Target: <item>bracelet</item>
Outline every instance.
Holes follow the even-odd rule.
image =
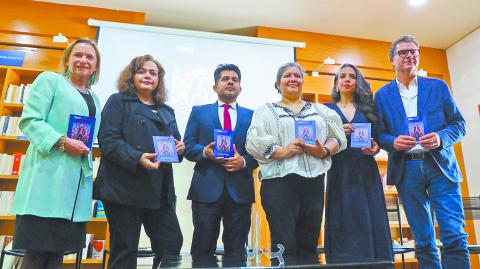
[[[66,136],[62,135],[59,139],[57,143],[57,147],[60,152],[64,152],[65,150]]]
[[[323,147],[327,154],[320,159],[324,159],[327,158],[331,156],[331,152],[329,148],[324,146],[325,147]]]

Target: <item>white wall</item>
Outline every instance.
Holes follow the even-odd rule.
[[[480,195],[480,164],[479,160],[480,146],[480,115],[478,106],[480,102],[480,27],[473,32],[446,50],[453,93],[456,101],[467,123],[467,134],[462,141],[462,147],[464,156],[466,171],[466,176],[468,179],[469,191],[471,196],[476,196]]]
[[[479,160],[480,146],[480,113],[479,111],[480,97],[480,27],[473,32],[446,50],[453,93],[456,101],[467,123],[467,134],[462,141],[462,146],[466,171],[466,177],[468,180],[468,184],[470,196],[476,196],[480,195],[480,164]],[[479,221],[475,221],[475,229],[478,243],[480,239],[480,225]]]

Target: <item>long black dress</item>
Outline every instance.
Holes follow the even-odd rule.
[[[328,262],[340,262],[386,260],[393,260],[392,244],[383,190],[377,165],[374,157],[363,153],[360,149],[350,147],[350,135],[347,136],[348,148],[332,157],[332,166],[327,175],[326,216],[325,239],[325,248]],[[342,123],[366,123],[370,121],[361,111],[357,110],[351,122],[349,122],[335,103],[326,105],[337,112],[342,119]]]

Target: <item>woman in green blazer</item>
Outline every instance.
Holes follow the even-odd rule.
[[[28,138],[30,143],[21,169],[14,202],[13,212],[16,216],[14,239],[13,245],[14,249],[26,249],[23,268],[62,268],[63,252],[68,251],[76,251],[82,249],[85,244],[86,222],[91,219],[92,193],[92,158],[90,150],[83,142],[66,136],[71,114],[96,118],[95,128],[90,132],[95,138],[100,122],[100,108],[98,99],[90,89],[91,85],[97,81],[100,63],[100,57],[98,49],[94,42],[88,39],[79,39],[68,46],[62,57],[62,66],[65,70],[63,75],[51,72],[45,72],[39,75],[33,83],[29,97],[25,104],[19,127]]]

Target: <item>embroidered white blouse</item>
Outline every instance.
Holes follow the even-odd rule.
[[[247,133],[246,151],[259,162],[261,173],[261,179],[284,177],[289,174],[296,174],[308,178],[313,178],[325,173],[331,167],[331,158],[320,159],[306,153],[302,153],[286,159],[272,159],[271,156],[277,147],[286,145],[295,140],[295,121],[315,121],[316,129],[316,136],[322,145],[329,139],[333,139],[337,141],[339,145],[338,152],[346,148],[347,144],[345,135],[341,119],[335,111],[321,104],[306,102],[304,106],[298,114],[288,108],[275,103],[268,103],[256,109],[254,112],[250,128]]]

